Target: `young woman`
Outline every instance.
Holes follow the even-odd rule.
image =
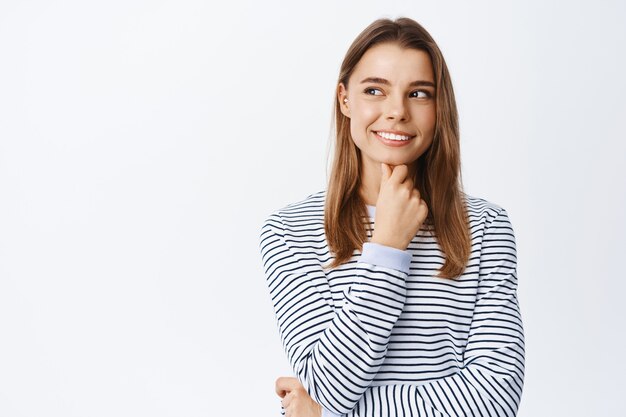
[[[284,414],[290,417],[321,416],[516,416],[522,393],[524,370],[524,334],[517,296],[516,249],[514,233],[506,211],[495,203],[463,193],[461,184],[458,117],[451,80],[443,56],[429,33],[412,19],[379,19],[366,28],[351,45],[341,66],[336,93],[335,114],[336,138],[334,160],[328,187],[270,214],[261,228],[260,245],[267,282],[283,346],[297,378],[279,377],[275,383]]]

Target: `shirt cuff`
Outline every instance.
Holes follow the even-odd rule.
[[[338,414],[335,413],[328,410],[323,407],[321,407],[322,411],[322,417],[342,417],[342,415]]]
[[[364,242],[360,262],[368,263],[373,265],[377,265],[401,271],[408,274],[409,272],[412,255],[408,250],[402,250],[381,244],[370,242]]]

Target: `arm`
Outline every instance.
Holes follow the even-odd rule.
[[[406,286],[405,279],[408,273],[411,256],[410,252],[371,243],[365,243],[361,257],[356,266],[352,285],[346,294],[344,305],[336,311],[333,307],[328,280],[316,259],[307,258],[307,254],[288,244],[281,218],[274,213],[265,222],[261,230],[260,245],[265,272],[282,343],[294,372],[311,397],[328,412],[343,414],[348,412],[355,406],[383,363],[392,329],[402,311],[406,296]]]
[[[399,384],[370,387],[356,408],[362,412],[365,399],[368,403],[389,404],[393,413],[395,406],[401,416],[402,407],[408,408],[419,416],[515,416],[521,399],[524,373],[524,337],[521,317],[517,296],[516,248],[513,230],[506,212],[503,208],[485,231],[481,252],[479,281],[477,298],[461,371],[453,375],[421,385]],[[372,410],[371,404],[366,410]]]

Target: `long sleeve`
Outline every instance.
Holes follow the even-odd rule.
[[[352,410],[370,384],[384,360],[392,329],[402,311],[406,297],[406,282],[411,256],[410,252],[373,244],[365,244],[362,255],[354,270],[353,283],[346,292],[344,304],[338,309],[334,309],[327,277],[318,262],[307,254],[288,244],[286,238],[289,233],[278,214],[271,214],[263,224],[260,237],[260,246],[266,277],[282,343],[290,363],[297,377],[313,399],[329,412],[343,414]],[[400,253],[399,262],[390,261],[384,255],[384,251]]]
[[[354,411],[356,416],[369,417],[383,415],[405,415],[403,411],[409,410],[411,416],[515,416],[521,400],[524,374],[524,336],[521,316],[517,298],[516,245],[512,226],[505,210],[501,209],[484,234],[481,252],[478,293],[467,344],[465,348],[463,366],[456,374],[420,385],[403,384],[372,386],[367,389]]]

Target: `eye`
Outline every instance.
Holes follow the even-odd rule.
[[[431,93],[429,91],[425,90],[417,90],[410,93],[410,97],[421,98],[429,98],[431,97]],[[421,97],[420,95],[421,93]]]
[[[368,88],[364,90],[365,94],[372,95],[382,95],[382,93],[380,89],[376,88]],[[372,92],[378,92],[381,94],[370,93]]]

